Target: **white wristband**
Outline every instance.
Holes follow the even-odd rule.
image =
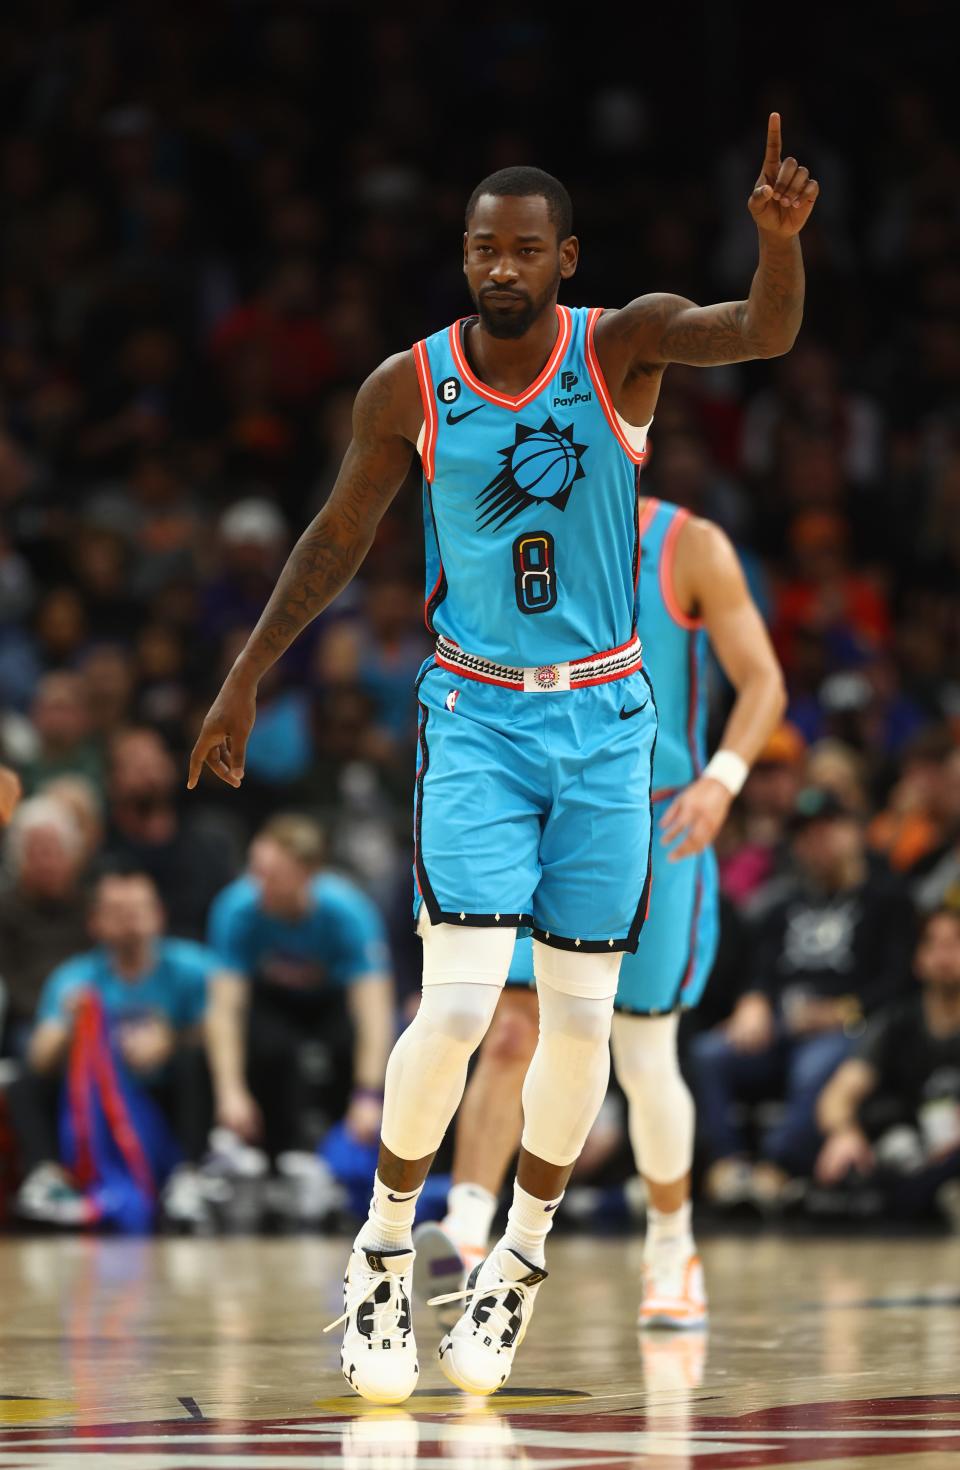
[[[728,790],[733,797],[737,796],[741,790],[749,773],[749,766],[739,754],[729,749],[720,749],[712,757],[703,772],[704,776],[716,780]]]

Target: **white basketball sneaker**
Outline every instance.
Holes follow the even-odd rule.
[[[360,1396],[377,1404],[396,1404],[407,1400],[416,1385],[419,1369],[410,1306],[414,1249],[382,1250],[353,1246],[344,1278],[344,1313],[324,1329],[325,1333],[345,1322],[340,1364],[345,1378]]]
[[[510,1247],[502,1246],[494,1249],[471,1273],[465,1290],[451,1295],[467,1299],[467,1307],[451,1330],[442,1339],[438,1352],[441,1367],[448,1380],[467,1393],[489,1396],[503,1386],[510,1374],[515,1353],[526,1335],[539,1286],[547,1277],[547,1270],[533,1265]],[[432,1306],[442,1306],[451,1296],[431,1299]]]
[[[704,1329],[708,1319],[707,1302],[702,1264],[697,1254],[686,1249],[678,1251],[670,1246],[653,1251],[645,1261],[643,1275],[643,1298],[639,1313],[639,1325],[644,1328],[683,1330]]]

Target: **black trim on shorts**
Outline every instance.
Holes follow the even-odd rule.
[[[649,837],[646,876],[639,902],[628,936],[627,951],[635,954],[639,943],[639,939],[646,916],[649,902],[652,879],[652,856],[654,833],[653,792],[653,771],[659,724],[651,746],[648,794],[649,808]],[[655,714],[659,720],[655,696],[651,681],[645,669],[641,667],[640,672],[648,687]]]
[[[533,918],[531,914],[493,913],[472,913],[464,911],[443,911],[440,907],[425,869],[422,852],[423,781],[429,766],[429,752],[427,740],[427,727],[430,710],[420,701],[421,716],[418,734],[418,743],[421,755],[420,766],[416,784],[415,825],[415,868],[420,894],[432,924],[446,923],[460,927],[507,927],[532,926]],[[417,689],[424,677],[435,665],[431,664],[417,680]]]
[[[427,875],[422,856],[422,820],[424,779],[429,766],[429,755],[426,734],[429,710],[422,702],[418,701],[421,713],[418,732],[418,744],[420,751],[420,767],[416,781],[415,824],[415,844],[414,865],[419,891],[432,923],[440,922],[440,909]],[[418,678],[417,689],[421,682]]]
[[[615,1000],[613,1009],[616,1014],[630,1015],[640,1018],[659,1018],[676,1013],[682,1014],[695,1008],[677,1003],[672,1006],[661,1009],[632,1007],[621,1004]]]
[[[430,913],[431,923],[441,922],[463,927],[498,927],[508,928],[533,925],[532,915],[507,913],[485,914],[462,911],[450,912],[440,911],[437,919]]]

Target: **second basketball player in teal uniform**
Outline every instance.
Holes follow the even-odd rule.
[[[477,186],[467,208],[463,266],[477,312],[378,367],[357,394],[353,437],[329,500],[294,548],[269,602],[206,718],[191,758],[191,786],[205,763],[222,779],[238,787],[261,675],[354,575],[418,448],[424,474],[430,583],[426,615],[438,642],[419,679],[421,722],[415,809],[415,903],[425,956],[420,1010],[393,1050],[386,1076],[381,1147],[370,1212],[350,1252],[344,1286],[342,1368],[354,1389],[373,1402],[402,1402],[416,1386],[418,1367],[409,1300],[416,1201],[434,1154],[462,1096],[468,1061],[493,1017],[521,925],[533,928],[541,1035],[524,1085],[524,1131],[507,1231],[477,1270],[462,1315],[439,1351],[446,1376],[470,1393],[492,1393],[506,1381],[544,1278],[545,1237],[608,1083],[610,1028],[621,955],[635,950],[649,898],[650,794],[656,715],[633,619],[639,551],[637,474],[663,371],[670,362],[704,365],[777,355],[792,346],[802,316],[803,272],[798,236],[819,192],[804,167],[780,156],[779,117],[770,118],[764,165],[747,205],[758,227],[759,263],[747,300],[704,307],[672,295],[644,295],[617,312],[559,307],[558,286],[575,273],[579,251],[568,193],[556,179],[535,169],[505,169]]]
[[[719,529],[675,506],[644,498],[640,512],[641,563],[636,620],[658,704],[659,726],[654,759],[652,901],[636,953],[623,956],[612,1031],[615,1071],[628,1100],[630,1133],[638,1169],[645,1177],[649,1199],[641,1324],[648,1327],[700,1328],[706,1321],[706,1298],[690,1225],[689,1191],[694,1139],[694,1108],[678,1066],[676,1044],[679,1012],[699,1002],[715,958],[719,898],[715,858],[709,846],[747,772],[784,710],[781,673],[759,612],[752,602],[733,547]],[[456,1289],[464,1272],[483,1257],[504,1174],[518,1144],[521,1082],[538,1038],[531,941],[519,939],[505,994],[460,1109],[448,1215],[442,1226],[425,1225],[416,1233],[418,1296],[430,1298]],[[736,698],[717,753],[706,761],[706,665],[708,638],[735,688]]]

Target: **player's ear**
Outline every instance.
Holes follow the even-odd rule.
[[[579,239],[575,236],[570,236],[561,242],[559,247],[560,261],[560,273],[562,279],[569,279],[575,274],[579,257]]]
[[[464,230],[463,241],[463,264],[464,270],[465,272],[467,267],[468,245],[468,232]]]

